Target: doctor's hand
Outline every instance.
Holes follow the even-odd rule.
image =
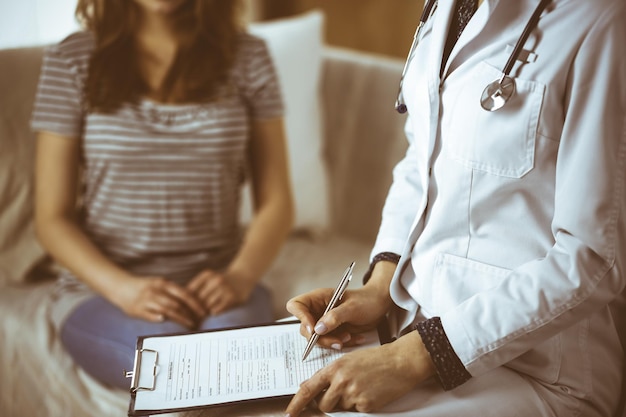
[[[287,310],[301,321],[300,333],[308,339],[314,330],[320,336],[318,344],[327,348],[340,349],[344,346],[352,346],[361,342],[362,338],[359,334],[375,328],[391,306],[391,300],[384,291],[380,291],[375,285],[369,285],[359,289],[346,291],[340,303],[325,315],[321,317],[326,308],[334,290],[329,288],[315,290],[293,298],[287,302]]]
[[[308,380],[302,383],[286,409],[285,415],[296,417],[304,410],[309,403],[315,400],[319,409],[324,412],[330,412],[334,410],[356,410],[360,412],[374,412],[388,403],[403,396],[417,385],[435,374],[435,369],[417,331],[413,331],[391,343],[377,347],[358,350],[344,355],[316,373]]]

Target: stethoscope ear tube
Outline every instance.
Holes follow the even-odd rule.
[[[422,27],[434,12],[438,0],[428,0],[421,14],[419,23],[415,31],[412,43],[403,68],[401,75],[395,107],[396,111],[401,114],[406,113],[407,109],[402,92],[403,81],[406,74],[407,69],[412,58],[417,45],[419,42],[419,38]]]
[[[419,35],[422,27],[424,23],[423,23],[421,19],[416,29],[410,49],[402,71],[397,97],[395,105],[395,109],[401,114],[406,113],[407,109],[406,105],[404,103],[404,99],[402,91],[403,83],[404,78],[409,64],[411,60],[416,46],[418,42]]]

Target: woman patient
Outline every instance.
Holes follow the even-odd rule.
[[[121,370],[132,368],[136,336],[259,323],[273,319],[270,295],[258,282],[277,254],[292,224],[293,214],[282,119],[283,108],[275,71],[264,42],[245,33],[238,24],[238,2],[215,0],[79,0],[76,15],[86,28],[46,50],[32,123],[37,135],[36,188],[36,227],[41,243],[62,267],[49,313],[67,351],[84,370],[105,384],[127,389],[129,385]],[[251,177],[255,215],[243,234],[238,219],[240,188],[247,174]]]

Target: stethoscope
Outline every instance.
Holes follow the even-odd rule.
[[[500,77],[489,84],[484,89],[480,99],[481,107],[487,111],[495,111],[502,108],[513,95],[515,92],[515,80],[509,74],[518,58],[527,39],[531,32],[537,27],[540,15],[552,0],[541,0],[526,25],[503,69]],[[396,110],[400,113],[405,113],[407,110],[403,95],[402,88],[407,69],[413,57],[420,38],[420,33],[423,26],[434,13],[437,7],[438,0],[428,0],[422,12],[401,76],[398,95],[395,106]]]

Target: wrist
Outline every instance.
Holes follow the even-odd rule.
[[[419,372],[423,373],[423,375],[427,378],[431,377],[437,374],[436,367],[429,352],[422,339],[420,334],[416,331],[412,331],[407,335],[411,338],[407,341],[416,347],[416,364]]]
[[[422,342],[421,344],[428,352],[435,370],[437,376],[444,390],[450,390],[464,383],[472,377],[465,368],[463,364],[452,348],[443,328],[439,317],[433,317],[416,324],[414,333],[418,333]]]
[[[230,265],[224,272],[224,276],[226,280],[233,288],[238,298],[241,298],[241,301],[245,301],[251,293],[259,281],[259,277],[251,271],[249,271],[242,267],[235,265]]]
[[[364,285],[364,288],[368,290],[373,290],[378,297],[385,300],[389,300],[389,304],[391,304],[390,289],[390,285],[397,266],[396,264],[390,261],[378,261],[371,269],[370,277]]]
[[[436,369],[428,351],[423,343],[419,334],[416,330],[399,338],[393,342],[383,346],[388,346],[396,351],[387,357],[393,357],[398,363],[398,365],[407,376],[417,384],[437,374]]]
[[[387,268],[389,268],[389,265],[394,265],[393,271],[391,272],[391,276],[393,276],[393,272],[395,272],[395,267],[398,263],[400,259],[400,255],[396,254],[392,252],[381,252],[374,256],[370,264],[368,269],[364,275],[362,281],[364,285],[369,282],[373,275],[375,270],[379,263],[384,263],[388,265]],[[392,279],[389,277],[389,281]]]
[[[124,270],[113,269],[113,270],[102,270],[97,279],[91,280],[95,290],[108,300],[112,301],[120,297],[120,293],[124,292],[123,288],[125,288],[137,278],[131,274]]]
[[[132,304],[134,299],[134,295],[136,291],[135,283],[139,278],[123,272],[115,272],[106,276],[99,287],[94,289],[112,304],[118,307],[123,311],[127,310],[128,305]]]

